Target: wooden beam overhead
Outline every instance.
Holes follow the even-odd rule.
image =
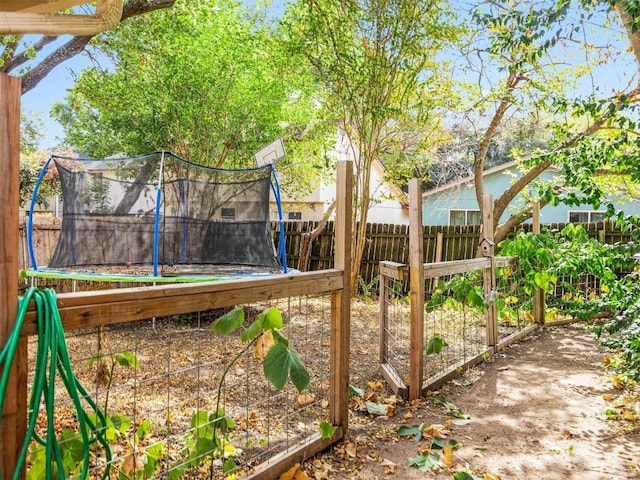
[[[2,0],[0,3],[0,11],[13,12],[20,12],[25,13],[29,12],[34,13],[51,13],[75,7],[85,4],[87,2],[81,3],[77,0],[46,0],[42,1],[32,0]]]
[[[123,0],[96,0],[94,14],[82,14],[77,7],[73,14],[57,13],[63,10],[85,5],[89,3],[70,0],[50,0],[46,1],[26,0],[0,0],[0,35],[11,34],[36,34],[59,35],[69,34],[74,36],[93,35],[112,28],[121,20]]]

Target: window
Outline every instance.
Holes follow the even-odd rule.
[[[221,211],[221,217],[224,219],[235,219],[236,215],[235,208],[222,208]]]
[[[296,212],[288,212],[288,219],[291,220],[302,220],[302,212],[298,211]]]
[[[605,219],[605,212],[587,211],[569,211],[569,223],[585,223],[596,222],[601,221]]]
[[[478,225],[482,223],[481,215],[479,210],[455,210],[451,209],[453,210],[449,210],[450,217],[449,218],[449,225]]]

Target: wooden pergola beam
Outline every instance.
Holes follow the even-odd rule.
[[[61,10],[76,7],[84,4],[77,1],[67,0],[53,0],[42,2],[31,0],[8,0],[0,3],[0,34],[36,34],[59,35],[68,34],[78,36],[93,35],[112,28],[120,21],[122,14],[123,0],[96,0],[95,5],[95,13],[91,15],[75,13],[69,14],[56,13]]]

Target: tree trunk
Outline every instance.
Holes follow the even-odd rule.
[[[321,234],[326,230],[329,218],[335,209],[336,205],[336,201],[334,201],[327,210],[318,226],[313,231],[303,234],[301,240],[300,253],[297,270],[302,271],[307,271],[309,267],[312,242]]]

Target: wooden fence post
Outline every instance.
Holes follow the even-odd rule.
[[[533,301],[533,315],[536,323],[542,326],[545,322],[545,291],[537,287]],[[533,228],[532,230],[534,234],[541,234],[540,209],[540,201],[534,203],[533,208]]]
[[[335,228],[335,248],[334,267],[343,271],[343,289],[332,293],[332,311],[330,339],[332,352],[331,356],[330,415],[332,424],[342,426],[345,433],[348,427],[349,399],[350,324],[351,284],[350,280],[351,264],[351,241],[353,233],[352,214],[352,197],[353,167],[351,161],[342,161],[338,163],[337,188],[337,202]]]
[[[410,293],[410,354],[409,377],[409,400],[418,399],[422,394],[424,355],[424,311],[425,291],[423,247],[422,198],[421,185],[419,179],[412,179],[409,183],[409,239]]]
[[[4,347],[15,324],[18,300],[18,255],[19,221],[18,217],[20,125],[20,108],[21,82],[19,78],[0,73],[0,172],[0,249],[0,345]],[[26,386],[27,366],[27,348],[26,338],[21,338],[19,342],[7,387],[0,431],[0,473],[4,479],[11,478],[16,468],[18,454],[26,434],[27,410]],[[25,477],[22,471],[21,478]]]
[[[491,347],[495,347],[498,343],[497,313],[494,298],[496,281],[495,276],[494,239],[494,227],[493,198],[491,194],[484,194],[483,199],[483,237],[481,244],[483,255],[490,258],[490,267],[484,270],[483,279],[485,297],[489,302],[489,306],[486,315],[486,336],[487,346]]]

